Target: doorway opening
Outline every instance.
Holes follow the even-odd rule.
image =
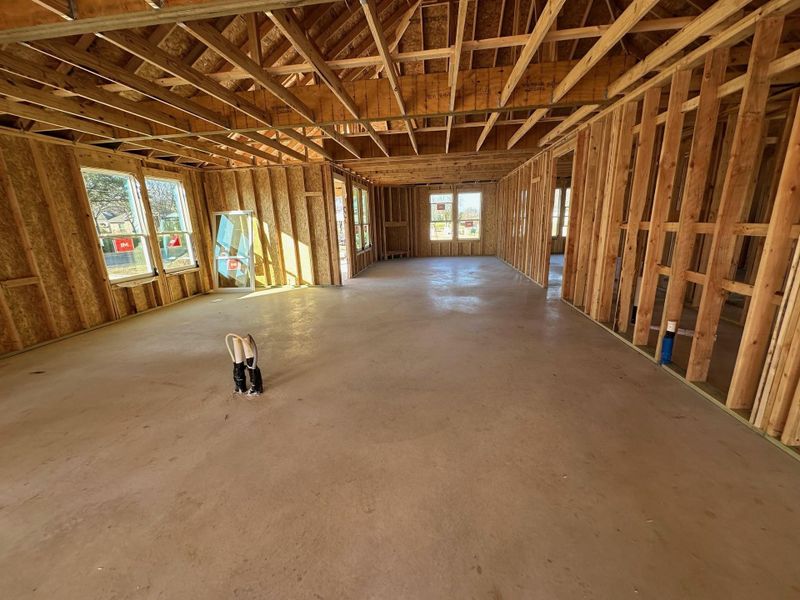
[[[551,244],[548,277],[548,298],[560,298],[562,294],[563,275],[565,258],[569,236],[570,215],[572,188],[572,168],[574,151],[558,157],[553,157],[554,167],[553,172],[552,203]]]
[[[346,184],[344,180],[338,177],[334,176],[335,209],[339,264],[342,282],[350,278],[349,254],[348,249],[348,220]]]

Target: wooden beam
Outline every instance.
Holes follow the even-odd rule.
[[[456,25],[456,37],[453,49],[453,54],[450,59],[449,79],[450,95],[449,107],[450,113],[454,111],[461,56],[463,46],[468,4],[468,0],[459,0],[459,2]],[[450,141],[454,117],[453,115],[448,115],[447,120],[445,142],[445,153],[449,152]],[[476,11],[477,9],[477,0],[475,0]]]
[[[390,54],[386,39],[381,27],[375,0],[360,0],[373,38],[376,46],[383,61],[384,70],[390,82],[391,89],[401,113],[413,148],[416,154],[420,154],[411,121],[407,116],[407,112],[398,80],[396,67]]]
[[[638,23],[651,8],[657,4],[658,0],[633,0],[619,17],[605,32],[556,87],[553,93],[553,102],[557,102],[583,78],[616,43]],[[531,116],[518,130],[511,138],[508,143],[508,149],[512,148],[547,112],[536,111]]]
[[[781,34],[783,17],[772,17],[757,22],[747,73],[747,82],[742,94],[730,156],[718,209],[706,272],[706,282],[703,288],[686,375],[688,381],[705,381],[707,376],[722,307],[727,294],[721,286],[722,280],[728,276],[735,247],[736,238],[732,231],[752,193],[750,182],[755,171],[760,147],[755,141],[761,137],[770,83],[768,72],[769,64],[775,57]]]
[[[360,118],[354,101],[333,71],[326,63],[320,52],[301,30],[294,17],[289,11],[266,11],[269,17],[305,59],[314,66],[318,74],[347,109],[356,119]],[[373,128],[369,122],[361,122],[362,125],[385,155],[389,155],[388,149]]]
[[[627,93],[621,98],[605,107],[602,111],[591,117],[590,121],[604,116],[610,112],[617,104],[639,98],[649,89],[664,85],[679,70],[695,67],[703,62],[707,54],[718,48],[730,47],[751,35],[759,21],[772,16],[782,16],[800,8],[800,0],[770,0],[731,25],[718,32],[706,42],[674,62],[646,81],[642,83],[633,90]]]
[[[524,75],[527,68],[543,42],[546,35],[556,21],[558,15],[567,0],[549,0],[539,16],[532,32],[512,70],[510,75],[503,88],[500,99],[500,108],[504,107]],[[476,150],[480,149],[500,114],[493,112],[478,140]]]
[[[133,29],[188,20],[202,20],[263,10],[273,10],[327,3],[332,0],[170,0],[168,6],[156,9],[149,3],[137,3],[142,10],[130,10],[135,4],[113,0],[69,0],[79,18],[66,22],[61,15],[25,0],[6,0],[0,19],[0,44],[70,36],[99,31],[110,31],[124,29]]]
[[[227,128],[230,124],[229,119],[191,100],[178,95],[142,77],[129,72],[97,56],[86,51],[79,50],[67,43],[57,40],[50,40],[43,42],[37,42],[28,46],[43,53],[74,65],[104,78],[121,84],[127,89],[133,90],[169,106],[175,107],[185,112],[221,127]]]
[[[687,46],[692,43],[750,3],[751,0],[718,0],[715,4],[694,19],[668,40],[658,47],[640,62],[611,84],[609,88],[609,97],[616,96],[632,85],[638,82],[651,71],[670,59]]]
[[[185,22],[178,24],[184,29],[235,67],[244,71],[257,82],[285,104],[312,123],[314,122],[314,115],[312,110],[308,107],[286,88],[270,79],[258,63],[249,57],[209,24],[197,21],[192,22]]]

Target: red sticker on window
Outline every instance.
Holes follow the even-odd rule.
[[[134,243],[133,238],[114,238],[114,244],[116,252],[132,252],[134,249]]]
[[[446,210],[445,209],[445,205],[444,203],[441,203],[437,204],[437,210],[442,211]]]
[[[181,247],[181,241],[180,236],[177,234],[172,237],[168,243],[168,247]]]
[[[469,228],[473,227],[473,222],[471,221],[465,221],[464,223],[464,227]]]
[[[227,267],[229,271],[235,271],[239,269],[240,263],[239,259],[232,258],[227,260]]]

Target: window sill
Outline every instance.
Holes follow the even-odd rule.
[[[110,280],[111,287],[126,288],[135,287],[156,281],[159,277],[149,274],[142,276],[135,276],[114,280]]]
[[[188,267],[181,269],[169,270],[165,270],[166,276],[174,276],[186,274],[200,271],[200,267],[195,266],[193,267]]]

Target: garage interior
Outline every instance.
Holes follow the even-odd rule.
[[[794,554],[800,545],[800,78],[800,0],[5,0],[0,17],[0,589],[7,598],[798,598],[800,578]],[[265,388],[262,394],[235,394],[225,335],[253,334]]]

